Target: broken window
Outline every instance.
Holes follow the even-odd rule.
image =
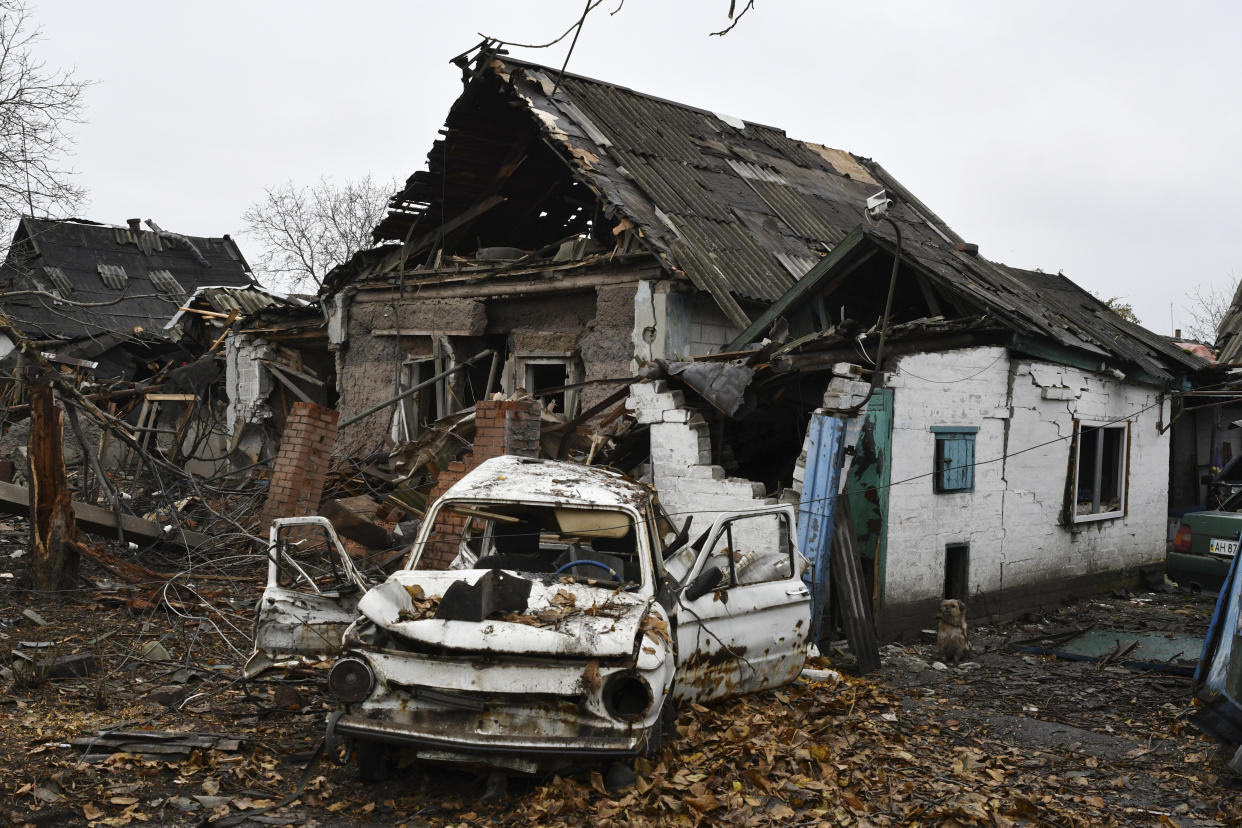
[[[565,386],[581,381],[576,359],[571,356],[528,356],[519,359],[519,382],[531,395],[541,401],[545,411],[553,411],[572,418],[577,413],[578,393],[576,389],[565,390]]]
[[[718,565],[726,575],[726,583],[730,585],[742,585],[789,579],[793,576],[794,566],[791,536],[787,515],[781,512],[741,516],[730,520],[724,524],[722,533],[717,536],[712,556],[708,561],[709,565]]]
[[[434,519],[440,521],[447,531],[430,539],[420,555],[430,558],[452,556],[454,569],[509,569],[526,573],[553,574],[598,581],[603,584],[630,587],[642,584],[644,577],[637,532],[632,516],[618,510],[490,503],[452,503],[445,506]],[[450,529],[456,520],[465,524],[460,534]]]
[[[934,464],[934,488],[936,492],[973,492],[973,477],[975,436],[979,427],[957,426],[936,426],[931,429],[935,439]]]
[[[96,266],[101,279],[106,286],[118,290],[122,290],[126,287],[128,280],[127,274],[123,266],[104,264],[101,263]]]
[[[183,298],[188,294],[168,269],[154,269],[149,272],[149,278],[157,291],[171,297]]]
[[[441,410],[438,388],[434,385],[429,385],[402,399],[395,408],[392,425],[392,439],[397,443],[414,440],[426,425],[439,419]],[[434,357],[409,360],[403,365],[399,391],[403,392],[423,383],[436,375],[436,361]]]
[[[1074,472],[1073,519],[1077,522],[1120,516],[1125,513],[1125,502],[1129,438],[1129,423],[1096,426],[1075,421],[1073,448]]]

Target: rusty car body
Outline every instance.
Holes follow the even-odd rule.
[[[796,546],[793,507],[781,504],[722,514],[692,543],[685,529],[677,536],[650,489],[610,469],[508,456],[485,461],[431,505],[404,567],[364,593],[364,578],[353,569],[353,587],[336,590],[336,607],[320,612],[334,583],[319,588],[291,596],[275,583],[290,552],[274,530],[268,589],[260,606],[257,641],[266,662],[280,655],[277,644],[303,645],[331,637],[344,612],[356,615],[335,645],[340,654],[329,674],[329,687],[341,708],[329,718],[329,739],[347,739],[356,749],[365,776],[385,763],[393,747],[407,748],[420,761],[471,764],[510,772],[542,773],[593,761],[631,757],[657,748],[677,700],[701,701],[774,687],[795,679],[805,661],[810,595],[802,580],[805,563]],[[425,558],[444,560],[446,548],[455,554],[450,569],[418,568]],[[314,628],[303,636],[289,631],[301,622]],[[344,576],[353,568],[347,561],[333,571]],[[308,523],[287,526],[304,532]]]

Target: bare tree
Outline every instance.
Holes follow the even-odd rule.
[[[313,186],[298,186],[290,182],[266,190],[263,199],[245,210],[246,232],[259,243],[259,255],[255,262],[257,270],[272,286],[288,290],[318,289],[328,271],[348,260],[356,251],[373,246],[371,231],[384,217],[389,197],[399,188],[395,181],[377,182],[368,175],[354,181],[346,181],[339,185],[325,178]]]
[[[64,214],[76,208],[84,196],[84,191],[72,183],[71,174],[62,164],[71,141],[64,127],[81,121],[82,97],[87,83],[76,79],[72,71],[51,70],[34,56],[34,48],[42,34],[33,24],[28,7],[23,0],[0,0],[0,214],[0,219],[7,225],[20,214],[41,215]]]
[[[1232,273],[1227,281],[1198,285],[1187,294],[1187,302],[1182,308],[1191,321],[1185,326],[1184,334],[1191,339],[1203,342],[1211,345],[1216,341],[1221,324],[1237,299],[1240,303],[1238,309],[1242,311],[1242,297],[1237,296],[1239,285],[1242,280],[1242,274]]]

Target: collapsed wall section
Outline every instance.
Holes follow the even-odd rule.
[[[331,453],[337,432],[338,412],[312,403],[298,402],[293,404],[273,470],[260,524],[264,532],[275,518],[313,515],[318,513]]]
[[[687,517],[693,517],[694,532],[705,531],[722,512],[776,503],[776,499],[767,497],[763,484],[740,478],[728,477],[723,466],[714,463],[708,423],[700,412],[686,403],[683,392],[671,390],[665,380],[632,384],[626,406],[638,422],[649,425],[650,441],[649,475],[663,506],[678,525]]]

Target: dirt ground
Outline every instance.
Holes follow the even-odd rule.
[[[467,773],[404,767],[381,785],[360,782],[354,767],[315,757],[327,709],[321,668],[273,674],[245,686],[237,681],[260,583],[260,559],[242,554],[227,568],[218,560],[208,574],[185,574],[162,586],[135,587],[87,565],[81,590],[66,596],[41,596],[19,589],[24,540],[18,524],[0,526],[0,660],[17,674],[0,682],[0,825],[595,825],[871,825],[1242,826],[1242,780],[1224,765],[1229,756],[1193,728],[1189,678],[1026,653],[1015,642],[1078,626],[1203,634],[1212,601],[1180,592],[1114,596],[1076,603],[1037,619],[973,630],[974,663],[937,669],[929,644],[885,647],[883,669],[865,677],[849,676],[849,655],[833,650],[811,665],[823,671],[778,690],[706,706],[682,706],[676,735],[655,758],[634,763],[634,784],[612,794],[601,769],[540,781],[511,780],[503,796],[484,802],[484,781]],[[59,662],[60,678],[19,666],[14,650]]]

